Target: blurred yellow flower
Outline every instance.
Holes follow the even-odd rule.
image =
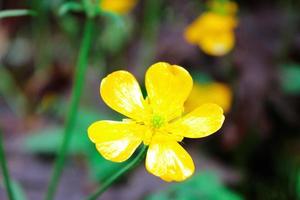
[[[100,0],[100,7],[105,11],[114,12],[120,14],[125,14],[131,11],[135,6],[137,2],[137,0]]]
[[[220,56],[224,55],[230,51],[234,47],[235,41],[234,29],[237,24],[237,20],[233,14],[236,12],[233,7],[234,6],[229,6],[229,10],[224,13],[228,14],[222,14],[214,11],[209,11],[205,12],[201,15],[191,24],[187,27],[184,34],[185,38],[189,43],[198,45],[204,52],[210,55],[216,56]]]
[[[209,103],[214,103],[218,105],[223,108],[224,112],[228,112],[230,110],[232,101],[232,92],[229,86],[225,84],[216,82],[212,82],[214,83],[208,83],[202,84],[198,83],[194,83],[193,88],[186,102],[185,103],[185,112],[189,112],[202,105],[202,104]]]
[[[127,160],[134,152],[140,144],[149,145],[146,158],[146,169],[151,173],[166,181],[182,181],[191,176],[194,171],[194,164],[192,159],[179,143],[184,137],[191,138],[198,138],[205,137],[217,131],[223,125],[224,117],[222,108],[215,104],[204,104],[186,115],[182,116],[184,104],[192,89],[193,81],[189,73],[182,67],[162,62],[160,62],[151,66],[146,73],[145,82],[148,97],[144,99],[137,81],[133,75],[126,71],[117,71],[110,74],[102,80],[100,87],[100,95],[106,104],[116,111],[126,116],[131,119],[125,119],[121,122],[104,120],[93,123],[88,129],[88,135],[91,141],[95,144],[97,149],[102,156],[107,159],[116,162],[121,162]]]

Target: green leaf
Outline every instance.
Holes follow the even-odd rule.
[[[60,148],[63,137],[63,127],[50,127],[48,128],[33,134],[25,139],[25,141],[24,146],[27,151],[32,153],[49,154],[56,154],[59,149]],[[79,154],[84,153],[87,147],[89,141],[86,135],[83,131],[81,132],[80,130],[75,133],[71,143],[70,145],[69,154]]]
[[[191,74],[193,78],[194,81],[200,83],[208,83],[213,82],[213,79],[207,74],[200,72],[192,72]]]
[[[298,64],[294,64],[290,65],[286,65],[282,67],[281,72],[281,85],[284,92],[288,94],[300,94],[300,65]]]
[[[0,19],[12,17],[26,16],[28,15],[32,16],[36,16],[36,12],[31,10],[23,9],[11,9],[13,10],[8,10],[0,11]]]
[[[24,144],[25,150],[26,150],[32,153],[37,153],[56,154],[61,145],[62,140],[63,136],[63,126],[56,126],[52,127],[48,127],[36,132],[25,138]],[[70,145],[69,154],[79,154],[86,153],[92,145],[87,136],[87,129],[90,124],[100,119],[99,114],[85,110],[79,110],[78,118],[74,130],[75,131]]]
[[[116,163],[109,161],[105,159],[97,152],[96,148],[92,148],[92,149],[87,155],[86,154],[89,167],[90,176],[91,180],[98,181],[96,180],[102,181],[106,179],[116,172],[125,165],[128,163],[126,162],[120,163]]]
[[[102,116],[92,111],[81,109],[79,112],[74,134],[71,142],[69,152],[68,150],[69,155],[76,155],[80,154],[86,156],[88,167],[89,165],[90,178],[95,181],[102,181],[104,180],[113,174],[126,164],[126,162],[122,163],[115,163],[104,159],[97,151],[93,143],[88,139],[87,134],[87,129],[90,124],[94,122],[105,118],[110,119],[110,116]],[[51,154],[55,155],[60,147],[62,142],[63,134],[63,126],[56,126],[54,127],[48,127],[44,129],[31,134],[31,135],[26,137],[24,143],[24,147],[26,151],[36,154]]]
[[[198,174],[196,174],[188,180],[182,183],[174,184],[165,190],[162,191],[148,197],[147,200],[197,200],[201,199],[210,200],[239,200],[244,199],[237,194],[229,189],[225,187],[216,174],[212,172],[202,172]]]
[[[15,181],[12,181],[12,189],[14,194],[15,200],[27,200],[25,193],[23,189],[19,183]]]

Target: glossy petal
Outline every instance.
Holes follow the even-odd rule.
[[[133,154],[137,147],[141,144],[142,140],[142,135],[144,132],[144,127],[131,122],[125,122],[103,121],[99,121],[92,124],[88,129],[88,135],[91,141],[95,143],[96,147],[99,152],[105,159],[116,162],[122,162],[126,160]]]
[[[134,76],[130,73],[126,71],[117,71],[110,74],[102,80],[100,87],[100,93],[102,98],[106,104],[116,111],[126,116],[137,120],[141,120],[144,116],[145,105],[144,101],[139,85]]]
[[[146,74],[145,82],[149,100],[151,106],[153,110],[154,114],[164,117],[166,121],[178,116],[182,111],[184,102],[187,98],[192,88],[193,82],[191,77],[189,73],[183,68],[179,66],[175,65],[171,65],[162,61],[151,66],[148,70]]]
[[[101,0],[100,3],[100,7],[105,11],[113,12],[121,14],[125,14],[129,12],[133,9],[137,2],[137,0]]]
[[[160,142],[153,140],[150,145],[147,153],[146,162],[146,169],[152,174],[161,178],[166,181],[182,181],[186,179],[192,175],[194,171],[194,164],[192,159],[188,153],[175,141],[170,141]]]
[[[178,135],[185,137],[192,138],[198,138],[205,137],[215,132],[220,129],[223,123],[225,118],[223,114],[223,111],[221,107],[215,104],[204,104],[182,118],[168,125],[167,130],[172,133]]]

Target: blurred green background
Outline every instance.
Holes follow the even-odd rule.
[[[124,165],[107,161],[99,155],[87,137],[86,129],[95,120],[108,119],[120,120],[122,118],[106,106],[99,97],[99,84],[102,78],[111,72],[119,69],[128,70],[136,76],[143,88],[144,73],[149,66],[160,60],[185,67],[192,75],[195,83],[202,87],[190,101],[196,104],[203,103],[203,98],[222,104],[228,104],[225,123],[218,133],[204,139],[183,141],[183,145],[191,154],[195,162],[197,170],[192,178],[183,183],[166,183],[146,172],[143,164],[124,177],[104,194],[102,200],[135,200],[139,199],[154,200],[229,200],[251,199],[266,200],[287,200],[300,199],[300,25],[300,1],[295,0],[259,1],[250,0],[236,1],[238,7],[237,16],[238,24],[234,31],[236,41],[233,49],[226,55],[217,57],[206,54],[198,46],[189,44],[184,38],[184,32],[187,26],[207,9],[208,2],[199,0],[139,0],[131,11],[124,14],[106,13],[94,19],[96,24],[88,60],[88,69],[81,98],[79,111],[67,161],[56,198],[58,200],[80,200]],[[69,1],[59,0],[1,0],[0,9],[30,9],[36,12],[36,16],[25,16],[0,19],[0,126],[4,133],[5,147],[10,173],[14,181],[13,188],[17,195],[17,200],[37,200],[43,197],[51,172],[53,161],[62,142],[64,121],[68,107],[74,72],[86,14],[79,10],[62,11],[62,5]],[[2,182],[0,188],[0,199],[7,199]],[[211,85],[217,83],[223,85],[225,89],[217,89]]]

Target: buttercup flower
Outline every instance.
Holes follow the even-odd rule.
[[[137,2],[137,0],[100,0],[100,7],[105,11],[114,12],[120,14],[125,14],[132,10],[135,6]]]
[[[110,74],[102,80],[100,87],[100,94],[105,103],[113,109],[129,118],[119,122],[106,120],[93,123],[88,129],[88,135],[91,141],[95,144],[97,149],[102,156],[108,160],[116,162],[122,162],[128,159],[134,152],[141,143],[149,146],[146,157],[146,169],[152,174],[161,178],[166,181],[182,181],[191,176],[194,171],[194,164],[192,159],[179,143],[184,137],[191,138],[198,138],[205,137],[217,131],[223,125],[224,117],[222,108],[215,104],[205,104],[184,116],[182,116],[185,101],[188,97],[193,85],[193,81],[189,73],[182,67],[162,62],[160,62],[151,66],[146,73],[145,80],[145,84],[148,96],[144,98],[141,92],[138,82],[132,74],[126,71],[117,71]]]
[[[231,9],[224,13],[228,14],[222,14],[214,11],[209,11],[205,12],[201,15],[191,24],[186,28],[184,35],[185,38],[189,43],[198,45],[204,52],[210,55],[216,56],[220,56],[224,55],[230,51],[234,47],[235,41],[234,29],[237,24],[237,20],[233,14],[235,13],[234,8],[229,8],[227,9]],[[226,10],[227,8],[223,8]]]
[[[202,105],[202,104],[209,103],[214,103],[218,105],[223,109],[225,113],[229,111],[231,106],[232,100],[232,92],[229,86],[223,83],[215,82],[211,82],[213,83],[194,83],[193,88],[188,98],[185,103],[185,112],[189,112]]]

